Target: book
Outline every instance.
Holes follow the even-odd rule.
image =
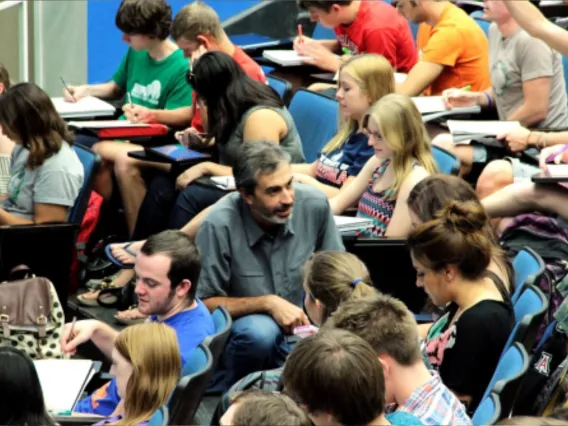
[[[47,410],[53,413],[72,412],[85,389],[95,373],[94,362],[90,360],[79,360],[48,359],[44,360],[35,360],[34,363],[42,389]]]
[[[198,162],[208,159],[212,156],[211,155],[187,148],[180,144],[175,144],[173,145],[168,145],[157,147],[148,147],[144,149],[151,154],[157,155],[172,161],[173,162],[186,162],[194,160]]]
[[[289,66],[299,66],[304,64],[305,60],[310,59],[310,57],[301,55],[294,50],[264,50],[263,53],[263,57],[284,67]]]
[[[90,96],[88,96],[75,102],[66,102],[63,97],[56,97],[51,99],[57,112],[58,112],[63,119],[83,118],[94,117],[106,117],[113,116],[117,109],[112,105],[98,98]]]
[[[68,122],[68,126],[78,129],[84,129],[89,131],[102,139],[147,137],[162,136],[168,134],[168,127],[164,125],[155,123],[150,124],[138,123],[131,123],[126,120],[112,120],[108,121],[72,121]]]
[[[454,144],[469,144],[472,139],[479,140],[486,139],[495,140],[496,136],[506,133],[521,127],[520,121],[477,121],[455,120],[448,120],[447,122],[448,128],[453,137]],[[499,146],[503,146],[499,142]]]

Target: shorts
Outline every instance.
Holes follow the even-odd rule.
[[[515,183],[527,181],[534,175],[540,173],[540,169],[537,166],[523,162],[521,159],[514,157],[506,157],[503,159],[510,162],[512,166],[513,172],[513,176]]]

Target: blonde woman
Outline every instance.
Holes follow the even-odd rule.
[[[111,374],[115,375],[118,394],[122,398],[113,416],[95,425],[102,425],[110,424],[118,426],[145,426],[157,409],[166,403],[178,382],[180,378],[182,362],[177,337],[174,329],[162,323],[145,323],[125,328],[116,338],[112,354],[112,361]]]
[[[351,57],[341,68],[338,81],[338,90],[336,96],[339,103],[341,122],[339,131],[325,146],[314,163],[308,164],[294,164],[295,181],[313,186],[321,190],[330,198],[336,196],[341,190],[345,190],[360,172],[367,160],[373,156],[374,152],[373,148],[368,145],[368,136],[363,132],[362,121],[365,114],[371,105],[386,95],[394,92],[395,87],[394,78],[394,70],[390,64],[383,56],[370,54]]]
[[[360,234],[366,237],[374,237],[387,236],[406,237],[411,229],[411,221],[406,203],[409,194],[415,185],[427,176],[438,171],[430,148],[429,139],[420,114],[411,98],[398,94],[389,94],[378,101],[363,118],[363,127],[369,136],[369,145],[373,147],[375,155],[369,159],[364,167],[352,184],[330,201],[334,214],[340,214],[346,209],[358,203],[357,216],[373,219],[373,227]]]

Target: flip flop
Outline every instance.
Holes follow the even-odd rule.
[[[77,296],[77,299],[80,304],[84,306],[95,307],[100,306],[99,301],[100,297],[100,293],[106,289],[113,289],[117,288],[112,285],[112,281],[110,278],[106,278],[98,284],[98,285],[88,292],[99,292],[96,299],[89,299],[85,298],[83,294]]]
[[[112,254],[111,247],[114,244],[108,244],[105,248],[105,252],[108,258],[111,262],[117,266],[122,269],[134,269],[134,263],[124,263],[119,260]],[[123,250],[134,257],[136,257],[138,253],[134,252],[128,248],[134,243],[130,242],[122,247],[122,251]]]
[[[115,313],[114,317],[117,322],[126,325],[133,325],[145,322],[148,317],[142,315],[138,318],[124,318],[120,317],[116,314]],[[127,311],[132,311],[132,310],[137,308],[137,305],[133,305],[129,307]]]

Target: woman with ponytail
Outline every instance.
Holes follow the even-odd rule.
[[[321,326],[327,319],[339,306],[342,302],[355,298],[359,298],[377,294],[378,292],[372,285],[369,273],[362,261],[353,254],[341,251],[325,251],[315,253],[306,263],[304,267],[304,280],[303,285],[305,294],[304,305],[309,318],[316,326]]]
[[[408,242],[414,266],[417,272],[417,285],[423,288],[437,306],[446,307],[440,318],[429,327],[425,336],[427,352],[431,363],[439,372],[443,382],[465,403],[470,414],[475,410],[493,374],[505,344],[513,328],[514,316],[510,301],[497,282],[493,285],[488,285],[489,280],[494,281],[494,276],[486,274],[492,258],[494,240],[486,233],[487,215],[480,204],[473,201],[462,202],[450,201],[434,215],[434,219],[415,227],[410,234]]]

